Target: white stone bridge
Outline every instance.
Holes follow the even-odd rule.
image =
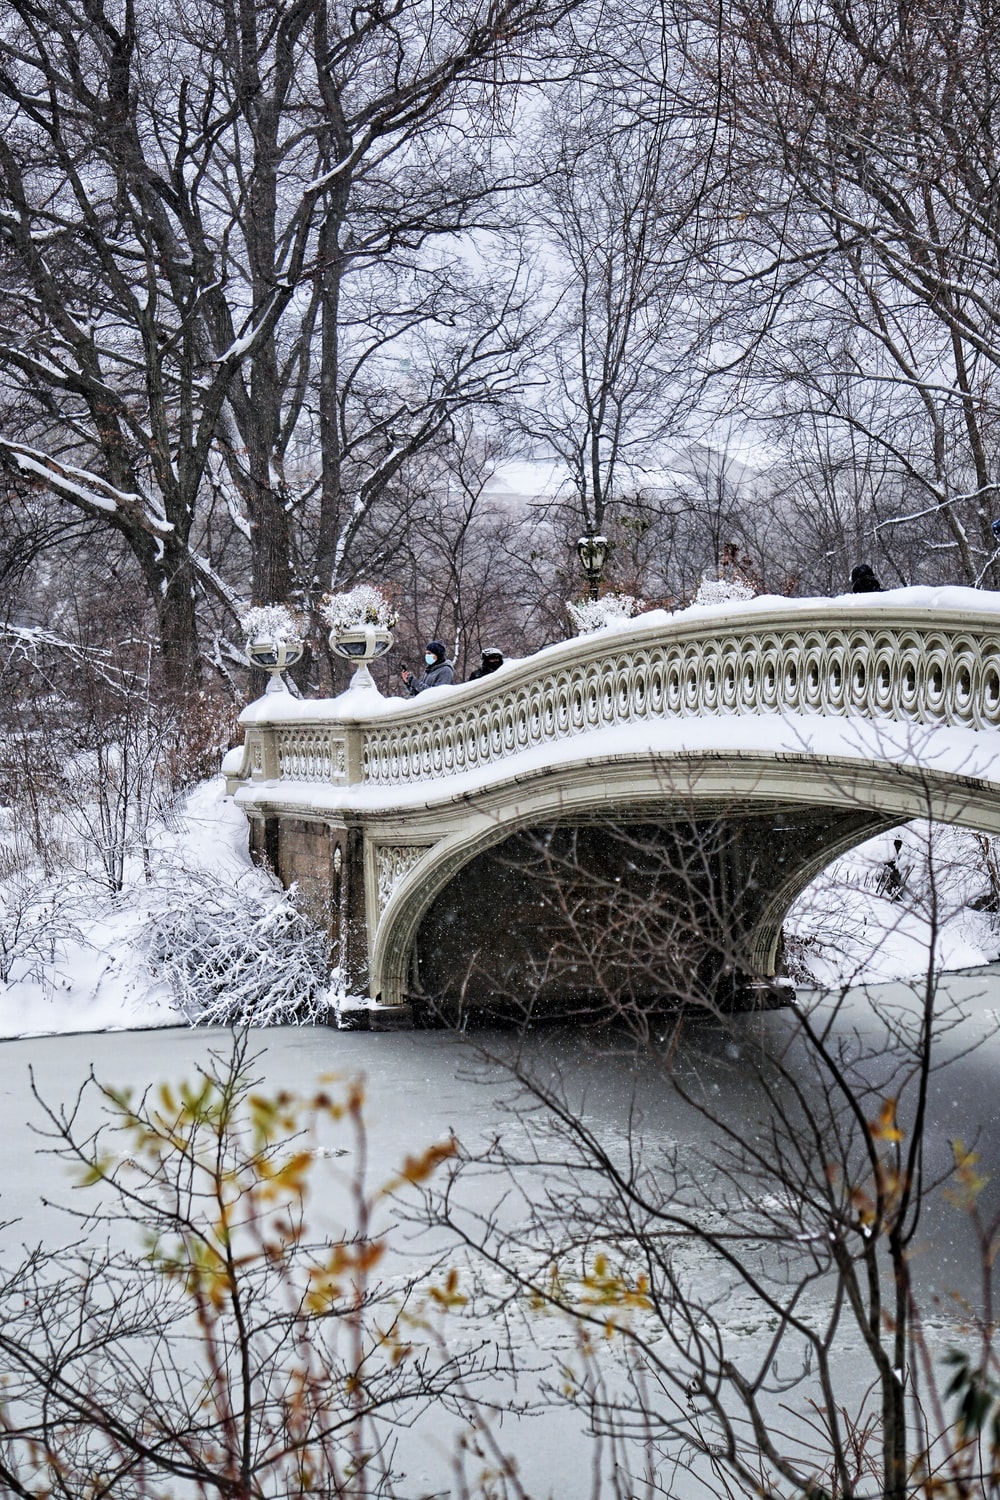
[[[244,710],[245,744],[225,759],[229,786],[251,821],[251,847],[301,892],[331,936],[331,958],[353,994],[369,996],[373,1024],[408,1019],[413,1000],[501,992],[517,1000],[518,971],[534,996],[594,992],[586,963],[608,963],[629,994],[677,996],[694,975],[737,1000],[780,966],[781,921],[798,893],[833,857],[875,833],[917,816],[1000,834],[1000,598],[967,589],[909,589],[826,600],[757,599],[743,604],[649,613],[628,624],[554,645],[483,680],[403,700],[360,690],[322,701],[271,693]],[[553,912],[558,907],[585,946],[588,914],[596,933],[586,962],[552,967],[552,954],[567,954],[565,930],[555,934]],[[618,944],[601,959],[600,943],[632,901],[625,927],[647,926],[645,943]],[[676,919],[669,935],[648,916],[654,888],[659,902],[668,891]],[[555,899],[532,883],[542,872],[563,889]],[[637,975],[623,977],[631,952]]]

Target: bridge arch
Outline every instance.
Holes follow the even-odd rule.
[[[572,775],[543,774],[532,785],[521,781],[490,791],[489,806],[468,814],[461,826],[427,847],[395,887],[379,918],[371,955],[373,986],[385,1004],[401,1004],[411,987],[414,950],[423,920],[441,895],[480,855],[496,849],[516,834],[558,825],[577,826],[600,815],[612,820],[678,823],[706,818],[737,823],[771,818],[798,834],[797,857],[785,860],[743,937],[747,975],[774,976],[784,918],[800,892],[836,858],[878,832],[919,817],[1000,835],[1000,799],[979,784],[914,767],[907,770],[895,763],[802,757],[801,763],[748,755],[659,753],[575,766]]]

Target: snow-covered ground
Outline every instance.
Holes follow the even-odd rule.
[[[165,975],[163,932],[173,937],[180,922],[189,928],[200,912],[209,920],[230,917],[251,927],[262,911],[280,916],[288,907],[273,879],[250,863],[245,816],[224,794],[224,782],[218,778],[197,787],[183,799],[167,822],[156,826],[149,853],[150,879],[138,855],[127,862],[125,890],[113,897],[91,874],[65,871],[54,877],[15,875],[0,882],[0,957],[8,979],[0,978],[0,1037],[173,1026],[185,1020],[180,997]],[[5,831],[0,808],[0,847]]]
[[[994,961],[1000,954],[1000,917],[977,907],[987,899],[991,884],[987,860],[995,860],[993,841],[964,830],[915,822],[862,843],[827,868],[796,901],[785,922],[787,959],[791,972],[801,981],[831,986],[910,979],[934,970],[961,970]]]
[[[0,1037],[173,1026],[185,1019],[184,978],[193,960],[220,976],[217,988],[231,1002],[236,966],[246,966],[245,987],[260,989],[260,966],[286,945],[301,993],[303,941],[288,903],[270,877],[250,864],[243,813],[225,795],[220,777],[188,793],[167,822],[157,826],[146,868],[138,855],[128,862],[126,888],[114,898],[89,874],[7,875],[0,887]],[[837,861],[799,898],[786,923],[789,961],[799,981],[823,985],[908,978],[926,971],[933,941],[935,968],[966,968],[995,960],[1000,952],[1000,926],[995,916],[972,908],[989,888],[988,844],[965,831],[912,824],[897,832],[903,843],[896,856],[893,833],[878,836]],[[313,983],[306,1014],[316,1018],[336,996]],[[895,857],[903,889],[887,889],[887,861]],[[10,829],[0,808],[0,851]],[[248,934],[263,934],[256,959]],[[179,963],[182,950],[189,956],[187,971]]]

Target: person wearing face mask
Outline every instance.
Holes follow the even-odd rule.
[[[478,680],[498,670],[504,664],[504,658],[502,653],[498,648],[488,647],[481,651],[481,666],[469,675],[469,681]]]
[[[446,645],[442,642],[435,640],[429,642],[425,649],[425,672],[419,679],[404,666],[401,670],[401,678],[410,695],[414,696],[429,688],[451,685],[454,681],[454,671],[452,663],[447,659]]]

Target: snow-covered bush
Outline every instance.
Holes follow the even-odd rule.
[[[572,622],[578,634],[589,633],[613,624],[619,624],[640,614],[644,607],[644,601],[627,594],[609,593],[596,600],[567,601],[566,606]]]
[[[395,626],[398,616],[393,604],[375,585],[360,584],[347,591],[325,596],[320,605],[320,614],[327,626],[335,633],[372,625],[391,630]]]
[[[756,591],[752,585],[739,575],[711,579],[705,574],[701,580],[693,603],[700,605],[716,605],[733,602],[750,600],[756,596]]]
[[[208,872],[187,872],[183,884],[173,876],[159,909],[154,908],[147,929],[148,952],[154,971],[172,988],[178,1008],[192,1024],[261,1026],[312,1023],[327,1019],[326,940],[315,924],[295,906],[292,895],[262,888],[260,874],[251,871],[239,885],[225,885]]]
[[[52,964],[60,948],[68,941],[81,941],[81,934],[76,921],[79,903],[72,882],[55,880],[16,870],[0,883],[0,982],[7,984],[15,975],[18,980],[40,981],[44,979],[46,966]]]
[[[120,893],[127,883],[126,864],[131,856],[141,860],[148,876],[150,828],[164,817],[173,798],[167,777],[173,729],[168,720],[162,721],[139,704],[120,715],[116,723],[95,725],[92,748],[65,761],[61,784],[63,821],[72,832],[84,869],[97,875],[112,893]]]
[[[287,606],[279,604],[248,607],[242,610],[239,617],[241,626],[248,641],[270,641],[277,646],[300,641],[303,635],[303,625],[298,616]]]

